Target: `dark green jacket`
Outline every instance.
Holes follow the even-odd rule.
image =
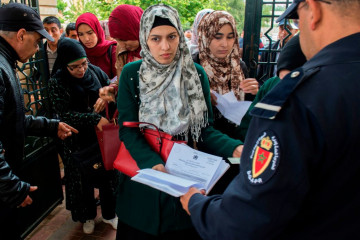
[[[243,141],[245,140],[246,134],[249,127],[250,122],[252,118],[249,113],[258,102],[277,84],[280,80],[280,78],[276,76],[269,79],[261,86],[252,103],[241,121],[241,124],[237,127],[235,131],[235,135],[237,136]]]
[[[120,183],[117,192],[117,213],[119,220],[141,231],[154,235],[171,231],[176,231],[192,227],[190,218],[182,208],[179,199],[171,196],[142,184],[132,181],[126,175],[120,175]],[[122,127],[122,121],[139,121],[138,115],[140,102],[139,91],[139,82],[138,73],[142,60],[127,64],[123,69],[119,83],[118,97],[117,101],[119,113],[120,137],[140,168],[151,168],[158,164],[163,163],[159,155],[153,151],[142,136],[137,128]],[[197,143],[198,148],[205,152],[224,157],[231,157],[236,147],[242,143],[240,141],[232,139],[213,128],[213,118],[210,97],[210,89],[208,80],[206,74],[200,65],[195,64],[197,70],[200,78],[208,110],[209,125],[203,129],[200,138],[202,141]]]

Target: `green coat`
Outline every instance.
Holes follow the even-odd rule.
[[[189,217],[182,208],[179,199],[139,183],[130,180],[130,178],[122,174],[117,191],[117,204],[116,210],[119,220],[139,230],[153,235],[157,235],[171,231],[177,231],[193,227]],[[117,103],[119,112],[120,138],[124,143],[126,147],[141,169],[146,168],[150,168],[163,162],[158,154],[153,151],[142,136],[137,128],[121,127],[123,121],[139,121],[138,115],[140,102],[139,93],[139,80],[138,73],[142,60],[126,64],[120,77]],[[197,70],[200,78],[208,110],[209,125],[202,129],[202,133],[200,137],[203,141],[197,143],[198,148],[209,153],[224,157],[231,157],[234,150],[242,142],[230,138],[212,127],[213,121],[213,117],[210,98],[210,89],[208,80],[205,72],[200,65],[195,64]]]
[[[249,113],[258,102],[261,101],[264,96],[282,79],[276,76],[269,79],[261,86],[252,103],[241,121],[241,124],[236,128],[235,133],[236,136],[243,141],[245,140],[246,134],[249,127],[250,122],[252,118]]]

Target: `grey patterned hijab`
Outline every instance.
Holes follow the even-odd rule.
[[[162,4],[151,6],[145,10],[142,16],[140,24],[140,44],[142,49],[140,54],[143,59],[139,72],[139,76],[140,98],[141,102],[139,112],[139,120],[157,125],[160,129],[173,135],[181,134],[187,136],[190,129],[193,140],[198,141],[202,127],[206,126],[208,122],[207,115],[207,106],[204,97],[200,80],[185,41],[183,30],[181,26],[177,11],[171,7]],[[151,54],[147,45],[147,41],[154,22],[155,16],[168,19],[176,28],[180,37],[178,49],[174,59],[171,63],[166,65],[158,63]]]

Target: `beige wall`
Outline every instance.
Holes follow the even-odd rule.
[[[58,13],[58,9],[56,8],[57,2],[57,0],[39,0],[39,4],[40,6],[39,11],[40,9],[40,15],[42,19],[48,16],[56,16]]]

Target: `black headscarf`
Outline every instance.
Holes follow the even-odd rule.
[[[98,97],[98,90],[102,87],[100,82],[95,73],[91,69],[90,63],[85,74],[82,78],[76,78],[71,75],[67,67],[69,63],[76,61],[83,58],[87,57],[86,53],[82,45],[77,41],[73,39],[67,38],[62,38],[58,43],[57,53],[58,52],[57,58],[55,64],[58,70],[56,72],[55,76],[63,81],[65,85],[69,86],[70,89],[71,103],[73,110],[81,112],[92,111],[90,108],[94,104]]]
[[[54,74],[58,69],[66,69],[67,65],[72,62],[82,58],[86,58],[87,57],[86,53],[84,49],[79,42],[73,39],[62,37],[58,42],[57,52],[57,56],[56,60],[54,64],[54,68],[57,70],[53,70]]]

